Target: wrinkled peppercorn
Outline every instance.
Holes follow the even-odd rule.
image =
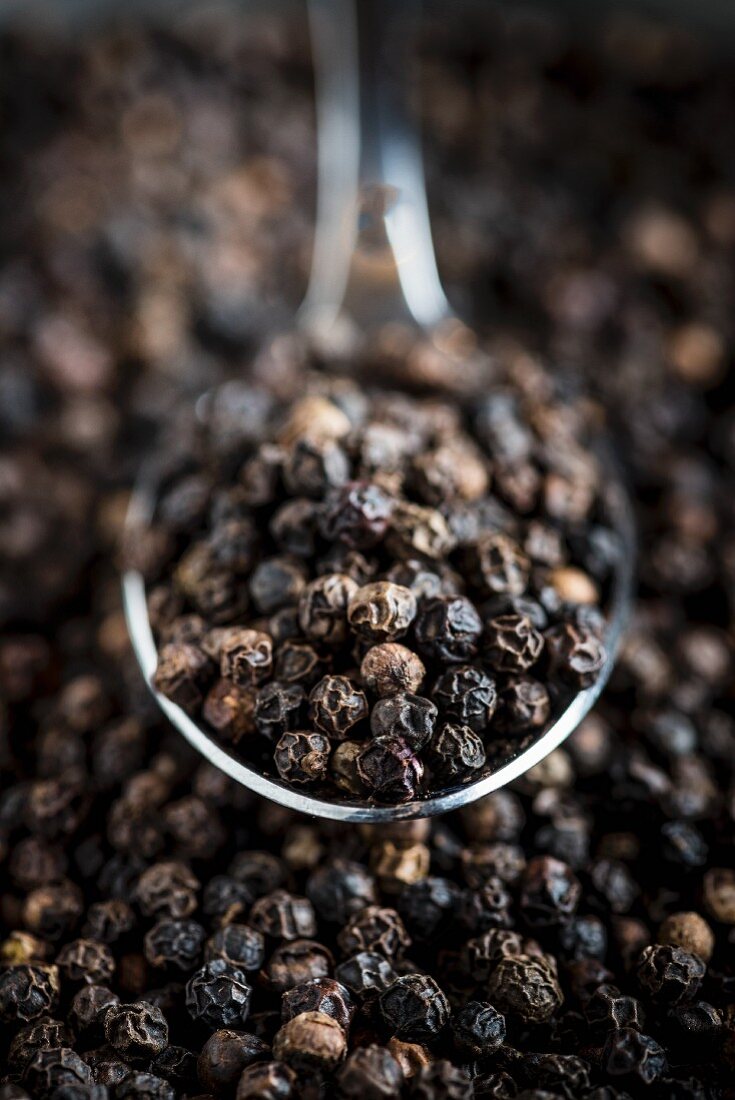
[[[296,1095],[297,1075],[291,1068],[282,1062],[271,1061],[259,1063],[246,1067],[240,1077],[236,1092],[236,1100],[289,1100]]]
[[[490,1055],[500,1048],[505,1040],[506,1030],[504,1017],[489,1004],[477,1001],[469,1001],[457,1012],[452,1016],[451,1025],[453,1039],[459,1050],[473,1057],[482,1058]]]
[[[265,957],[265,947],[262,933],[247,925],[236,923],[230,923],[216,932],[207,940],[204,950],[205,958],[208,962],[218,958],[224,959],[238,969],[248,971],[256,971],[261,968]]]
[[[56,967],[22,964],[9,967],[0,972],[0,1018],[7,1023],[32,1021],[52,1012],[58,1003],[59,989],[59,979]]]
[[[347,1058],[337,1075],[340,1092],[344,1097],[365,1100],[381,1100],[399,1095],[404,1079],[404,1075],[400,1065],[387,1048],[374,1044],[355,1049]]]
[[[279,739],[276,746],[275,759],[277,770],[283,780],[296,785],[305,785],[316,782],[324,778],[327,772],[330,750],[329,740],[321,733],[305,731],[285,732]]]
[[[485,623],[485,654],[492,669],[506,673],[524,673],[538,661],[544,645],[544,638],[533,626],[530,620],[525,615],[505,614],[489,620]]]
[[[224,959],[218,958],[206,963],[192,975],[186,986],[186,1006],[192,1018],[214,1029],[225,1028],[244,1023],[249,1013],[251,989],[243,972]]]
[[[105,1011],[103,1021],[105,1039],[124,1060],[148,1059],[158,1054],[166,1047],[168,1040],[168,1027],[165,1017],[158,1007],[144,1000],[129,1004],[113,1004]]]
[[[449,1016],[449,1005],[443,992],[431,977],[417,974],[406,974],[395,979],[380,996],[380,1009],[385,1020],[399,1038],[420,1040],[435,1038],[447,1024]]]
[[[368,905],[353,915],[339,933],[337,939],[340,949],[347,955],[377,951],[389,958],[399,955],[412,943],[399,914],[395,910],[376,905]]]
[[[644,948],[637,965],[637,977],[642,988],[653,1000],[674,1004],[693,999],[698,991],[706,969],[705,965],[699,957],[691,954],[678,947],[655,944]]]
[[[419,793],[424,773],[423,765],[412,749],[401,737],[393,736],[375,737],[361,752],[357,759],[357,774],[372,796],[378,801],[392,803],[403,803],[416,798]]]
[[[309,715],[315,726],[330,737],[337,739],[344,738],[351,729],[367,717],[369,708],[364,692],[345,676],[327,676],[318,682],[309,694]]]
[[[203,1045],[197,1063],[197,1069],[200,1081],[204,1087],[216,1093],[227,1090],[235,1085],[246,1067],[268,1059],[270,1052],[269,1046],[255,1036],[232,1030],[220,1029],[212,1034]]]
[[[354,1012],[354,1007],[349,991],[336,980],[329,978],[318,978],[300,984],[285,992],[281,1002],[281,1010],[284,1023],[305,1012],[320,1012],[332,1018],[347,1032]]]
[[[428,742],[433,732],[438,712],[436,706],[429,700],[416,695],[404,692],[397,693],[378,700],[373,707],[370,716],[370,726],[374,737],[388,736],[401,738],[415,751],[421,750]]]
[[[428,660],[450,663],[462,663],[472,659],[477,651],[482,631],[482,622],[476,609],[466,596],[441,596],[423,601],[417,617],[415,627],[416,644],[421,655]]]
[[[500,1012],[514,1016],[523,1022],[547,1022],[561,1005],[563,998],[554,969],[544,956],[517,955],[502,958],[490,975],[486,988],[489,999]]]
[[[191,920],[183,920],[177,921],[164,919],[160,921],[146,934],[144,942],[145,956],[150,965],[156,967],[173,967],[182,971],[190,971],[196,966],[206,935],[205,931],[200,924]]]

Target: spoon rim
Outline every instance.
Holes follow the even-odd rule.
[[[124,569],[121,580],[124,613],[132,646],[149,690],[170,722],[203,757],[234,780],[266,799],[310,816],[352,823],[382,823],[435,816],[453,811],[479,799],[521,777],[563,743],[593,707],[611,675],[631,611],[636,539],[632,506],[611,454],[606,454],[603,468],[612,474],[603,491],[606,520],[619,537],[617,560],[614,566],[606,617],[608,625],[603,638],[607,659],[593,685],[576,693],[545,731],[524,750],[491,773],[438,794],[396,805],[356,800],[333,801],[312,795],[262,773],[230,753],[178,706],[156,689],[152,681],[159,656],[149,618],[145,578],[137,569]],[[156,482],[150,464],[143,471],[132,492],[125,521],[126,530],[135,530],[151,522],[155,505]]]

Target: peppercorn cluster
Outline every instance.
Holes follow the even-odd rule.
[[[221,5],[168,5],[156,28],[103,26],[104,3],[84,35],[58,37],[52,21],[11,31],[6,4],[0,24],[0,199],[0,950],[0,1100],[209,1100],[368,1097],[558,1100],[729,1100],[735,1068],[734,704],[735,434],[732,387],[735,208],[731,128],[735,73],[726,42],[715,51],[690,31],[595,4],[577,30],[563,21],[564,5],[491,4],[437,7],[439,34],[426,40],[425,145],[439,262],[454,295],[482,322],[517,330],[492,340],[492,355],[517,376],[532,370],[540,341],[555,373],[582,372],[615,414],[640,526],[636,612],[612,678],[594,711],[566,743],[519,783],[453,816],[385,829],[334,827],[257,800],[201,761],[161,717],[128,646],[114,555],[130,488],[154,426],[167,423],[174,397],[234,379],[220,406],[222,435],[243,383],[252,409],[254,380],[268,378],[285,399],[304,394],[304,362],[282,338],[253,356],[262,301],[297,308],[309,258],[312,73],[296,26]],[[376,339],[370,380],[409,386],[448,384],[463,393],[488,364],[407,346],[394,328]],[[172,431],[170,453],[193,452],[197,435],[191,422]]]
[[[582,442],[584,419],[572,403],[562,411],[544,386],[543,410],[529,378],[525,393],[495,380],[489,393],[462,400],[421,398],[306,374],[306,397],[280,402],[265,390],[239,386],[237,409],[250,409],[222,430],[223,393],[210,393],[200,407],[200,465],[166,471],[152,531],[143,536],[149,558],[133,532],[134,553],[152,576],[148,603],[160,646],[154,685],[250,763],[266,767],[291,786],[331,794],[398,804],[469,781],[532,742],[571,693],[592,685],[605,660],[603,596],[619,548],[599,502],[599,464]]]

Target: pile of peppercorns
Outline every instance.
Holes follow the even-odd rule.
[[[731,64],[688,35],[626,15],[575,32],[551,14],[484,4],[466,21],[442,17],[440,41],[427,59],[428,146],[441,266],[493,324],[512,325],[555,364],[585,371],[618,419],[639,513],[641,551],[636,619],[601,703],[569,740],[519,783],[449,817],[392,827],[349,828],[308,820],[254,798],[198,759],[161,719],[129,650],[112,555],[150,424],[168,419],[172,394],[243,376],[255,301],[284,286],[295,306],[308,260],[309,181],[300,159],[309,142],[309,68],[285,22],[241,20],[206,5],[175,27],[94,32],[69,43],[48,32],[1,33],[2,196],[0,283],[0,1096],[2,1100],[151,1098],[480,1097],[533,1100],[731,1100],[735,1067],[735,734],[733,608],[735,593],[735,422],[732,386],[735,183],[729,135],[735,86]],[[288,401],[304,391],[303,363],[280,346],[252,368]],[[425,354],[398,358],[383,346],[382,372],[416,388],[452,374]],[[495,355],[528,366],[528,350],[504,337]],[[454,375],[460,392],[474,359]]]
[[[602,595],[615,565],[618,537],[604,522],[598,463],[582,441],[583,414],[570,402],[561,407],[537,367],[523,392],[502,386],[490,368],[487,386],[464,400],[428,399],[304,375],[307,396],[279,403],[266,389],[230,383],[200,403],[200,453],[169,459],[151,530],[130,535],[133,560],[141,560],[151,581],[149,607],[160,650],[154,685],[253,765],[274,771],[287,785],[337,796],[401,803],[475,779],[535,739],[573,692],[592,685],[605,661]]]

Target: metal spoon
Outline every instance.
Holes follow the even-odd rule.
[[[315,340],[333,340],[347,318],[352,332],[372,323],[394,320],[410,324],[425,335],[466,328],[454,315],[441,286],[432,243],[419,138],[403,107],[401,72],[411,54],[411,35],[415,31],[417,3],[411,0],[310,0],[309,13],[317,82],[318,155],[318,214],[311,277],[297,323]],[[259,795],[306,814],[343,821],[382,822],[440,814],[461,807],[520,777],[565,740],[593,706],[611,673],[630,607],[635,546],[632,508],[612,463],[608,461],[604,493],[607,521],[618,535],[618,549],[607,610],[606,661],[594,685],[574,695],[530,746],[496,768],[484,771],[479,779],[402,805],[379,805],[346,797],[330,800],[303,793],[235,758],[179,707],[158,692],[153,691],[163,712],[184,737],[212,764]],[[146,682],[150,685],[157,665],[157,652],[148,612],[144,579],[138,571],[128,570],[122,580],[125,613],[132,644]],[[381,264],[379,282],[366,289],[360,214],[364,225],[367,210],[370,233],[381,235],[391,262],[390,278]],[[152,520],[156,497],[155,480],[145,475],[131,497],[127,526],[138,529]]]

